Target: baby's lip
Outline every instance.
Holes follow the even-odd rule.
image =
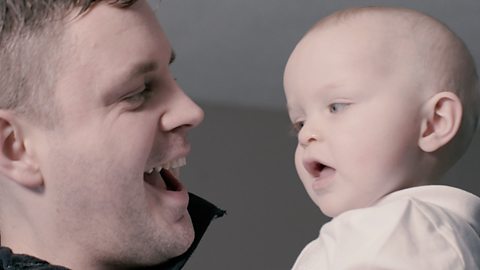
[[[333,169],[332,167],[327,164],[322,162],[318,160],[312,159],[306,159],[303,161],[303,165],[305,169],[311,176],[315,178],[320,177],[321,174],[324,169],[329,168]]]

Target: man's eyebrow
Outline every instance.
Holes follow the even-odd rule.
[[[135,64],[129,71],[127,75],[129,79],[130,78],[136,77],[150,72],[155,70],[158,68],[158,64],[152,61],[147,61],[149,62],[143,62]],[[174,51],[172,50],[170,55],[169,64],[169,65],[173,63],[176,59],[176,55]]]
[[[127,77],[131,78],[136,77],[141,75],[152,71],[157,69],[158,67],[158,65],[154,62],[143,62],[141,63],[135,64],[131,70],[130,68],[129,76]]]
[[[174,50],[172,49],[169,62],[169,65],[173,63],[174,62],[176,58],[176,54]]]

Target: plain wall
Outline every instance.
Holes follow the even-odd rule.
[[[296,174],[293,163],[293,156],[296,143],[296,138],[290,134],[290,124],[285,111],[272,111],[238,107],[213,106],[203,104],[206,114],[205,122],[191,133],[192,152],[188,160],[187,167],[182,170],[182,179],[191,191],[208,199],[229,212],[226,216],[213,222],[193,256],[186,266],[185,270],[212,269],[247,270],[264,269],[290,269],[296,257],[304,245],[316,237],[322,224],[328,220],[310,200]],[[447,174],[445,183],[466,189],[480,196],[480,181],[478,176],[480,171],[480,139],[478,134],[467,155]]]
[[[478,63],[480,55],[480,41],[478,33],[480,2],[476,0],[430,0],[418,1],[388,0],[346,0],[328,1],[306,0],[244,0],[240,1],[196,0],[171,0],[160,3],[157,14],[178,57],[172,67],[173,73],[187,93],[196,100],[202,101],[206,112],[206,121],[190,135],[193,150],[183,174],[183,180],[192,191],[207,198],[227,210],[229,215],[214,222],[186,267],[187,270],[210,269],[246,270],[265,269],[290,269],[296,257],[304,245],[316,237],[322,224],[328,220],[309,199],[294,170],[293,155],[296,142],[295,138],[289,135],[290,124],[284,108],[286,103],[283,96],[282,75],[287,59],[295,45],[308,28],[319,19],[336,10],[350,6],[381,5],[404,6],[431,14],[446,23],[464,39]],[[466,188],[479,196],[480,148],[478,134],[476,140],[465,157],[447,176],[449,184]],[[211,104],[224,104],[219,107]]]

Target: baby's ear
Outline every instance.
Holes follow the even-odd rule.
[[[433,152],[445,145],[457,134],[461,123],[462,115],[462,103],[456,94],[452,92],[439,92],[428,100],[423,106],[422,115],[421,131],[418,144],[421,149],[426,152]]]
[[[20,121],[11,111],[0,110],[0,174],[5,178],[25,187],[35,189],[43,186],[43,180],[39,168],[27,150],[25,139],[23,136]]]

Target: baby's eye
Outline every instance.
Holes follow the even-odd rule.
[[[333,103],[328,106],[328,108],[330,113],[337,113],[344,109],[349,105],[351,104],[347,103]]]
[[[291,131],[292,135],[297,135],[303,127],[304,125],[304,121],[299,121],[292,124],[292,126]]]

